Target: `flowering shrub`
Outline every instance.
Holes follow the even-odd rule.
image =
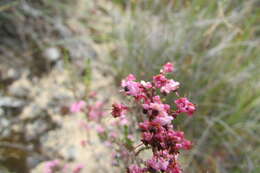
[[[91,127],[96,130],[100,139],[105,145],[111,149],[112,165],[117,166],[127,171],[127,173],[143,173],[147,172],[154,173],[158,172],[175,173],[182,173],[178,160],[178,156],[181,149],[185,150],[189,150],[193,144],[184,137],[184,132],[180,131],[174,130],[173,121],[176,117],[182,113],[186,113],[188,116],[192,116],[196,108],[194,104],[189,101],[186,97],[180,97],[177,91],[180,86],[179,82],[167,78],[167,74],[174,71],[174,66],[170,62],[164,65],[159,74],[154,76],[152,81],[148,82],[143,81],[137,82],[133,74],[128,75],[121,83],[122,90],[121,91],[128,99],[129,103],[113,103],[111,115],[115,118],[111,121],[107,121],[105,107],[106,101],[101,101],[97,99],[96,94],[90,94],[87,101],[79,101],[72,104],[69,110],[73,113],[78,113],[80,112],[84,114],[84,118],[80,123],[80,127],[88,132]],[[152,157],[145,161],[139,157],[139,153],[149,149],[152,153]],[[172,93],[175,93],[177,97],[172,103],[166,104],[164,98]],[[81,146],[91,145],[90,139],[85,139],[80,142]],[[133,146],[136,140],[142,141],[138,146]],[[128,116],[129,113],[133,116]]]
[[[121,83],[123,95],[132,97],[133,100],[137,107],[142,108],[142,115],[135,116],[140,120],[139,124],[139,128],[141,132],[141,143],[145,148],[143,149],[150,149],[152,152],[152,158],[147,160],[141,164],[137,162],[128,166],[126,171],[129,173],[142,173],[147,172],[154,173],[158,172],[175,173],[181,173],[182,171],[178,162],[179,151],[182,149],[187,150],[191,148],[192,144],[184,136],[184,132],[175,130],[172,123],[175,118],[182,113],[185,113],[191,117],[196,109],[194,104],[184,97],[176,99],[173,103],[177,104],[175,109],[169,104],[164,103],[160,95],[166,96],[174,92],[178,98],[179,97],[178,90],[180,83],[171,79],[166,78],[168,73],[173,72],[174,68],[173,64],[167,62],[163,67],[158,75],[154,76],[152,82],[144,82],[146,81],[137,82],[135,76],[132,74],[128,75]],[[112,115],[116,118],[126,117],[127,112],[131,111],[131,106],[119,103],[115,103],[113,106]],[[135,157],[143,150],[141,149],[135,153]]]

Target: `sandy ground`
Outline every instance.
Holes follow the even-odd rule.
[[[47,148],[54,148],[56,152],[60,153],[64,158],[74,158],[75,160],[70,163],[69,162],[69,166],[74,167],[78,164],[82,164],[85,166],[81,173],[97,173],[118,172],[115,167],[111,169],[111,149],[107,148],[98,138],[97,133],[94,129],[90,129],[86,132],[84,129],[80,128],[80,122],[83,116],[82,114],[72,114],[65,116],[54,114],[53,118],[62,125],[60,129],[49,132],[47,140],[42,144]],[[112,101],[116,99],[116,91],[111,84],[112,79],[108,76],[104,77],[98,69],[98,67],[103,66],[99,63],[94,61],[92,75],[93,73],[92,83],[92,87],[94,90],[98,90],[98,97],[101,99],[105,99],[101,97],[109,98],[109,101],[105,107],[110,107]],[[45,163],[40,163],[31,173],[43,173]],[[86,138],[90,140],[90,144],[86,144],[86,147],[81,146],[81,141]],[[87,137],[87,132],[90,135]],[[67,79],[64,77],[63,81]]]

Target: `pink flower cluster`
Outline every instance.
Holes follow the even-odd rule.
[[[119,104],[115,103],[111,106],[113,107],[112,114],[115,118],[116,117],[124,116],[124,115],[128,109],[128,107],[123,104]]]
[[[54,173],[55,170],[59,169],[60,163],[60,161],[58,160],[51,160],[53,161],[48,161],[45,165],[45,169],[44,173]]]
[[[104,102],[100,101],[97,101],[91,104],[82,100],[79,101],[74,103],[70,106],[70,112],[72,113],[76,113],[83,112],[87,114],[87,118],[92,121],[99,122],[100,122],[102,117],[105,115],[104,108]]]
[[[84,165],[80,164],[76,165],[76,167],[71,170],[68,165],[63,165],[60,160],[53,160],[51,161],[47,161],[49,162],[45,163],[45,168],[44,173],[54,173],[59,172],[68,173],[66,172],[75,173],[80,173],[84,167]]]
[[[127,170],[128,173],[141,173],[148,172],[153,173],[157,172],[174,173],[181,173],[182,171],[179,165],[178,160],[179,150],[183,149],[186,150],[190,149],[192,145],[184,136],[184,132],[174,130],[173,127],[172,122],[179,114],[184,113],[190,116],[193,114],[196,109],[195,105],[186,98],[180,98],[171,103],[176,104],[176,109],[172,108],[170,104],[164,103],[160,97],[159,94],[167,95],[174,92],[179,97],[177,91],[180,86],[179,82],[167,78],[166,75],[174,70],[172,63],[168,63],[163,66],[158,75],[154,76],[152,82],[144,82],[146,81],[137,82],[135,76],[131,74],[123,80],[121,85],[126,96],[132,96],[142,109],[146,120],[138,124],[141,131],[141,141],[147,148],[151,148],[153,153],[153,157],[145,162],[144,166],[134,165],[129,166]],[[126,105],[120,104],[113,104],[112,116],[117,117],[125,116],[125,115],[129,109]]]
[[[74,113],[78,113],[78,112],[82,111],[82,109],[86,106],[86,102],[82,100],[77,102],[76,102],[71,105],[70,108],[70,112]]]
[[[99,101],[98,101],[94,103],[90,106],[88,106],[87,115],[88,113],[88,118],[93,121],[99,122],[101,119],[105,114],[104,109],[103,111],[104,103],[105,102]]]

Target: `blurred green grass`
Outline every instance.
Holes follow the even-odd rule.
[[[194,118],[186,120],[182,118],[177,120],[178,126],[186,131],[188,138],[195,142],[192,154],[186,154],[184,158],[185,172],[259,172],[260,157],[256,154],[260,151],[259,144],[260,125],[259,121],[260,107],[260,94],[259,85],[260,73],[259,24],[260,14],[259,1],[217,1],[196,0],[192,1],[133,1],[126,4],[125,1],[121,1],[119,13],[109,12],[114,18],[113,30],[111,34],[112,40],[116,45],[107,58],[109,63],[113,68],[113,72],[117,87],[121,79],[130,73],[137,75],[138,79],[150,79],[166,61],[175,62],[176,70],[172,77],[176,80],[181,82],[182,86],[180,93],[191,98],[198,106],[198,112]]]

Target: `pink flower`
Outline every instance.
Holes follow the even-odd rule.
[[[183,146],[183,150],[184,149],[188,150],[192,148],[192,143],[188,140],[183,140],[183,144],[182,142]]]
[[[163,70],[162,68],[160,72],[163,73],[168,73],[173,72],[174,68],[173,64],[169,62],[167,63],[163,66]]]
[[[182,140],[180,143],[176,143],[175,147],[177,148],[175,149],[181,149],[188,150],[192,148],[192,144],[189,140],[183,139]]]
[[[99,101],[97,102],[91,106],[89,106],[88,111],[88,115],[90,120],[93,120],[98,121],[104,116],[105,112],[103,110],[104,103],[103,102],[99,102]]]
[[[155,96],[151,99],[154,101],[152,102],[159,103],[161,104],[162,102],[160,98],[160,96],[156,95],[158,96]]]
[[[138,166],[136,165],[132,165],[128,167],[127,172],[128,173],[144,173],[144,170]]]
[[[175,105],[176,103],[179,112],[181,113],[183,113],[181,112],[186,113],[191,116],[195,111],[196,109],[195,105],[188,100],[188,99],[184,97],[185,98],[182,98],[175,100]]]
[[[169,124],[170,124],[173,119],[173,118],[174,117],[170,116],[166,115],[168,116],[157,116],[153,122],[155,122],[161,124],[163,126]]]
[[[146,121],[139,123],[139,128],[144,131],[147,131],[149,129],[150,123],[149,121]]]
[[[129,74],[126,79],[128,81],[132,81],[136,80],[136,78],[133,74]]]
[[[131,95],[132,96],[137,97],[142,94],[142,90],[141,86],[142,86],[140,83],[133,81],[136,80],[135,76],[131,74],[127,76],[126,79],[122,80],[121,85],[124,89],[124,91],[127,95]]]
[[[97,95],[98,94],[94,91],[91,91],[89,94],[90,99],[91,98],[95,98]]]
[[[70,166],[67,164],[65,164],[62,169],[63,170],[59,172],[62,172],[67,173],[69,171],[70,173]],[[54,172],[56,173],[56,171]]]
[[[113,138],[117,138],[118,134],[115,132],[110,132],[109,135],[109,137]]]
[[[119,117],[125,114],[128,109],[128,107],[122,104],[119,104],[115,103],[111,106],[113,107],[112,111],[112,115],[115,117]]]
[[[134,141],[134,136],[132,135],[128,135],[127,138],[133,141]]]
[[[167,134],[168,138],[168,140],[172,140],[176,143],[179,143],[183,141],[184,137],[184,133],[181,131],[179,131],[169,130]]]
[[[84,147],[86,146],[87,142],[86,140],[81,140],[80,143],[81,146]]]
[[[169,163],[167,163],[169,162],[160,157],[156,157],[156,156],[151,159],[147,161],[147,164],[148,168],[152,169],[154,171],[166,171],[167,168]]]
[[[174,162],[170,165],[168,167],[166,171],[166,173],[182,173],[182,171],[180,167],[180,166],[176,160],[175,162]]]
[[[86,123],[86,122],[81,120],[80,122],[79,120],[79,127],[85,129],[85,130],[89,130],[90,129],[90,125]]]
[[[146,89],[148,89],[152,88],[152,84],[149,82],[142,81],[140,82],[142,86]]]
[[[84,167],[84,165],[83,164],[79,164],[74,168],[72,173],[80,173],[81,171]]]
[[[45,165],[45,171],[43,172],[48,173],[54,173],[54,169],[58,168],[59,164],[60,166],[60,161],[58,160],[54,160],[52,161],[48,161]]]
[[[163,74],[158,74],[160,75],[157,75],[153,77],[153,81],[156,87],[159,88],[160,88],[166,84],[168,80]]]
[[[111,142],[109,141],[105,141],[104,144],[106,147],[112,147],[113,146]]]
[[[153,134],[149,132],[146,132],[142,133],[142,141],[146,144],[150,143],[151,139],[152,141],[153,135]]]
[[[105,129],[100,125],[99,124],[96,128],[97,132],[100,134],[105,132]]]
[[[168,94],[172,91],[176,91],[179,87],[180,83],[173,80],[168,80],[164,86],[162,86],[160,91],[163,93],[167,93]]]
[[[85,105],[86,105],[85,101],[81,100],[81,101],[73,103],[70,108],[70,112],[75,113],[76,113],[80,112]]]
[[[129,95],[137,97],[138,96],[142,94],[141,86],[140,83],[132,81],[128,81],[124,82],[123,80],[122,84],[122,88],[123,87],[126,94]]]
[[[129,124],[129,122],[126,116],[124,115],[123,115],[119,117],[120,122],[118,123],[122,126],[124,126]]]
[[[156,103],[151,103],[149,106],[150,111],[149,113],[153,116],[159,116],[164,117],[168,116],[167,109],[166,111],[165,106],[164,104]]]

